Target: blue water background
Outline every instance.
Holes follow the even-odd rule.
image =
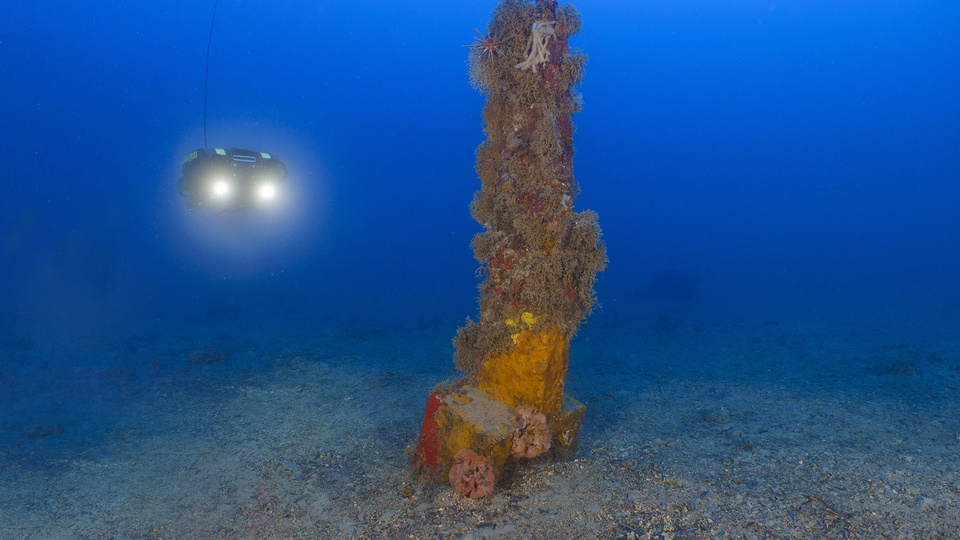
[[[210,345],[276,351],[312,347],[303,328],[399,329],[399,349],[405,327],[435,325],[433,354],[403,356],[409,369],[451,374],[450,337],[466,317],[476,314],[476,266],[468,242],[480,228],[467,209],[478,183],[473,150],[480,144],[483,97],[468,85],[465,46],[485,26],[495,2],[278,2],[221,0],[209,62],[208,146],[241,147],[278,154],[291,170],[283,202],[274,210],[222,215],[188,211],[176,188],[181,158],[203,144],[204,66],[213,2],[21,2],[7,5],[0,23],[0,145],[5,158],[0,204],[0,396],[6,443],[17,442],[21,426],[46,420],[67,425],[82,416],[89,436],[116,428],[129,404],[142,402],[160,383],[151,368],[176,381],[191,350]],[[798,313],[814,319],[877,313],[960,321],[960,4],[950,1],[612,2],[576,1],[585,26],[570,42],[590,56],[583,85],[584,110],[577,118],[575,173],[582,190],[576,207],[598,211],[611,263],[596,285],[602,307],[581,333],[597,321],[652,326],[658,313],[672,318],[764,321]],[[218,376],[264,368],[237,362],[219,368]],[[687,279],[687,287],[657,287],[657,276]],[[574,357],[573,371],[592,360]]]

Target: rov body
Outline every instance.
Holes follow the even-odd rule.
[[[287,168],[276,155],[239,148],[199,148],[186,156],[181,163],[182,176],[178,182],[178,192],[187,199],[187,206],[191,211],[210,207],[225,213],[257,205],[267,204],[276,198],[279,188],[287,178]]]

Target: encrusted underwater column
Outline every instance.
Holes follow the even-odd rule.
[[[568,4],[557,6],[556,0],[502,0],[494,11],[485,36],[482,32],[470,49],[471,83],[487,96],[482,118],[487,139],[477,150],[476,169],[482,185],[471,204],[471,215],[485,228],[471,243],[485,276],[481,288],[479,321],[469,320],[454,337],[457,369],[466,373],[462,380],[436,389],[430,394],[414,460],[417,470],[436,480],[449,480],[461,492],[474,498],[488,494],[509,458],[532,458],[550,449],[571,450],[576,443],[585,407],[564,393],[570,340],[594,304],[593,286],[597,273],[605,268],[606,256],[595,212],[576,212],[572,206],[579,190],[573,176],[573,116],[583,105],[575,88],[581,80],[585,56],[568,48],[568,38],[580,30],[580,15]]]

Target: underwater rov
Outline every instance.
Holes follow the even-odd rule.
[[[178,183],[178,192],[187,199],[187,209],[194,210],[205,207],[218,208],[221,212],[238,210],[252,205],[269,203],[276,197],[279,187],[287,177],[287,168],[277,157],[266,153],[237,148],[200,148],[184,157],[181,167],[182,175]]]
[[[204,131],[204,147],[193,151],[184,158],[181,165],[182,176],[178,182],[178,193],[187,199],[187,208],[191,210],[201,209],[206,207],[219,209],[219,213],[236,211],[254,205],[260,205],[276,199],[280,185],[287,179],[287,168],[276,155],[239,148],[207,148],[207,91],[209,76],[210,48],[218,4],[218,0],[215,3],[208,39],[205,74],[203,127]]]

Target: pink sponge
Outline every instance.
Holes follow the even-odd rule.
[[[493,490],[495,479],[492,466],[489,459],[468,449],[461,449],[455,456],[455,464],[451,467],[449,476],[450,482],[458,492],[472,498],[479,498],[489,495]]]
[[[551,443],[551,436],[547,428],[545,415],[539,412],[532,407],[521,406],[516,409],[518,417],[511,420],[517,428],[513,435],[513,439],[511,452],[513,456],[520,458],[532,458],[540,455],[549,450]]]

